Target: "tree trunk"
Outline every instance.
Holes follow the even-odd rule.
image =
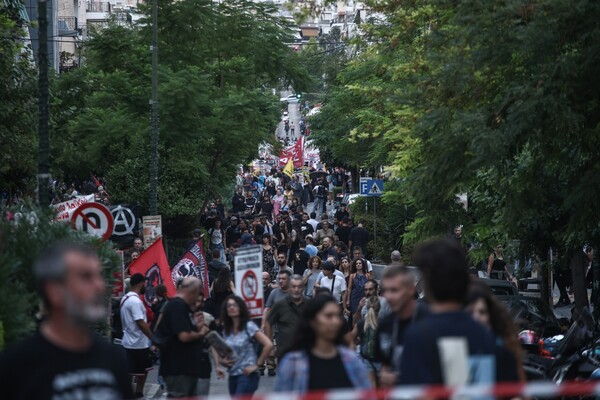
[[[575,307],[580,313],[584,308],[589,306],[586,284],[585,283],[585,274],[588,263],[587,256],[581,251],[577,251],[571,258],[570,264],[572,275],[572,284],[575,300]]]
[[[550,262],[547,256],[546,259],[541,261],[540,276],[541,281],[540,282],[540,296],[543,302],[550,306],[552,309],[553,303],[551,289],[551,281],[550,266],[549,268]]]

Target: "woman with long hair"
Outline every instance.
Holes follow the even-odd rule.
[[[359,302],[364,296],[364,286],[368,279],[369,279],[366,274],[366,263],[364,259],[358,258],[353,261],[348,287],[348,294],[346,297],[346,303],[345,305],[346,311],[349,311],[348,317],[351,319],[358,309]]]
[[[305,289],[304,294],[306,298],[312,298],[315,285],[320,272],[322,268],[322,259],[318,256],[314,256],[309,259],[308,263],[308,267],[305,271],[303,277],[303,281]]]
[[[374,387],[377,382],[376,378],[380,368],[381,364],[376,361],[377,357],[376,351],[377,341],[377,333],[379,318],[381,307],[379,296],[372,296],[367,301],[365,305],[367,311],[364,319],[362,319],[354,326],[353,333],[355,341],[359,347],[358,352],[365,361],[367,369],[369,370],[369,377]]]
[[[263,365],[269,354],[274,348],[273,344],[254,322],[250,321],[248,310],[244,302],[239,296],[227,296],[222,306],[221,315],[224,341],[232,348],[235,356],[235,360],[222,360],[220,363],[228,367],[228,388],[231,396],[252,396],[259,386],[258,365]],[[223,377],[225,372],[218,366],[217,371],[218,376]],[[256,348],[262,345],[262,349],[258,355]]]
[[[218,318],[221,311],[222,305],[226,298],[234,293],[235,290],[230,269],[227,267],[222,267],[219,271],[217,278],[213,282],[210,288],[211,297],[210,301],[212,304],[212,310],[211,314],[217,318]]]
[[[350,279],[350,277],[352,273],[351,269],[352,269],[351,263],[348,257],[341,257],[340,260],[339,269],[344,275],[346,283],[346,286],[349,287]]]
[[[487,284],[478,279],[473,279],[470,285],[467,298],[466,309],[473,317],[477,321],[489,329],[496,336],[497,358],[497,381],[501,382],[514,381],[525,381],[525,375],[521,359],[521,347],[518,337],[517,330],[510,315],[502,304],[497,299]]]
[[[281,255],[281,253],[286,255],[286,259],[289,259],[288,255],[292,244],[292,238],[290,233],[288,230],[287,222],[283,221],[279,223],[280,232],[278,240],[278,244],[277,253]]]
[[[276,216],[279,214],[280,210],[283,205],[284,198],[282,189],[278,187],[276,194],[277,195],[274,195],[272,199],[274,207],[274,215]]]
[[[273,247],[271,242],[272,240],[271,236],[265,233],[262,237],[263,266],[263,272],[268,272],[271,277],[271,281],[276,279],[275,268],[275,261],[277,254],[277,250]]]
[[[342,388],[350,388],[367,389],[372,387],[368,377],[368,372],[360,358],[352,351],[342,345],[344,319],[341,314],[337,300],[329,295],[320,295],[307,302],[302,314],[291,349],[282,359],[279,366],[277,378],[274,388],[274,392],[294,392],[302,394],[311,391],[318,391]]]

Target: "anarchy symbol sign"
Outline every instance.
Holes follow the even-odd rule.
[[[135,233],[133,231],[136,225],[136,218],[134,213],[128,208],[119,205],[111,210],[114,222],[114,230],[113,234],[117,236],[133,235]]]

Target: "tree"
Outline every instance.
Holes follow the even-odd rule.
[[[340,108],[334,110],[323,107],[319,120],[350,121],[339,141],[360,137],[357,148],[369,148],[373,154],[388,154],[384,164],[392,175],[403,180],[397,199],[412,205],[419,210],[406,238],[414,241],[449,232],[454,224],[465,223],[465,229],[485,248],[497,240],[519,238],[524,253],[534,252],[545,259],[550,246],[563,245],[576,249],[586,241],[598,241],[598,157],[597,152],[599,112],[598,107],[598,42],[592,39],[598,35],[597,19],[600,7],[596,2],[547,0],[528,4],[522,2],[471,0],[466,2],[413,0],[396,7],[395,3],[373,3],[374,10],[385,13],[384,21],[366,29],[373,40],[366,56],[356,60],[339,74],[345,76],[360,64],[373,70],[370,78],[341,83],[336,89],[348,95],[360,93],[364,109]],[[468,212],[456,203],[456,194],[467,193],[469,197]],[[316,135],[328,133],[328,124],[315,127]],[[345,149],[337,158],[352,157]],[[334,90],[328,100],[333,102],[338,95]],[[381,138],[376,144],[369,140],[374,137]]]
[[[15,193],[30,194],[34,186],[36,169],[37,130],[36,109],[36,71],[32,61],[32,54],[30,48],[24,46],[22,39],[24,35],[24,21],[16,4],[11,5],[0,3],[0,67],[0,125],[0,147],[2,151],[0,158],[0,191],[4,192],[9,197]]]
[[[291,82],[299,91],[311,83],[310,77],[286,43],[290,42],[288,24],[284,19],[274,16],[272,5],[233,0],[218,3],[185,0],[176,2],[159,1],[159,109],[161,122],[159,144],[159,210],[165,216],[196,215],[209,196],[217,194],[232,181],[238,165],[255,157],[260,143],[274,140],[273,132],[279,119],[279,103],[269,89]],[[149,135],[148,100],[150,96],[150,55],[147,51],[150,35],[150,25],[145,18],[138,26],[112,25],[94,34],[86,44],[84,54],[85,66],[78,71],[59,77],[55,83],[55,131],[62,133],[55,140],[55,163],[64,176],[84,178],[92,170],[108,178],[113,201],[138,202],[145,208],[148,199]]]

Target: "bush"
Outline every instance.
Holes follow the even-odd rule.
[[[112,286],[112,273],[119,268],[119,260],[112,245],[108,242],[104,243],[99,239],[83,233],[75,231],[67,224],[54,221],[54,216],[51,212],[31,207],[27,207],[15,214],[7,212],[4,218],[0,219],[0,293],[0,324],[3,328],[3,334],[0,338],[0,343],[9,344],[31,333],[35,327],[35,314],[38,310],[40,299],[37,293],[34,279],[31,272],[31,268],[38,255],[51,245],[62,240],[73,240],[82,242],[90,245],[97,249],[103,266],[103,274],[109,286]]]

